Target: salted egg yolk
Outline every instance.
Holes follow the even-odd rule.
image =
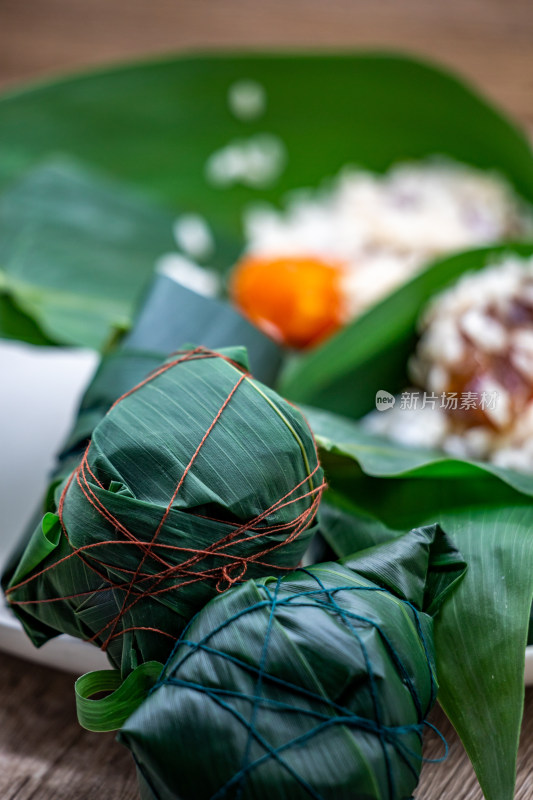
[[[230,290],[233,301],[243,314],[268,335],[287,346],[304,349],[316,345],[337,331],[345,321],[345,304],[341,282],[341,271],[338,266],[313,256],[303,256],[271,257],[251,255],[244,257],[236,266],[231,277]]]

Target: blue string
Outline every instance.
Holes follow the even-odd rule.
[[[387,779],[390,797],[394,797],[394,779],[385,739],[383,734],[381,721],[382,715],[378,693],[376,689],[374,671],[366,647],[362,638],[349,619],[350,616],[359,621],[370,622],[374,627],[374,622],[360,617],[354,614],[347,613],[335,601],[333,591],[327,589],[316,575],[308,570],[302,568],[302,571],[317,582],[323,592],[329,600],[329,610],[334,609],[340,616],[342,620],[351,631],[358,642],[362,652],[370,682],[371,697],[374,709],[374,713],[377,723],[377,735],[379,739],[385,762]],[[318,604],[324,606],[324,602]],[[379,626],[375,626],[379,631]]]
[[[175,646],[153,691],[162,685],[174,685],[203,693],[233,716],[248,731],[240,768],[210,799],[221,800],[232,789],[236,790],[235,799],[239,800],[249,774],[272,758],[315,800],[323,800],[320,794],[286,761],[283,754],[290,749],[306,743],[320,733],[339,725],[369,733],[379,738],[385,766],[389,798],[395,798],[395,785],[390,752],[391,747],[417,780],[419,774],[411,760],[439,763],[448,756],[448,745],[440,732],[423,718],[435,700],[437,688],[431,664],[430,647],[423,630],[418,609],[410,601],[394,597],[410,611],[426,660],[430,676],[431,700],[424,712],[421,699],[400,656],[389,638],[376,621],[343,608],[336,601],[335,596],[342,592],[365,591],[390,593],[380,586],[352,585],[327,588],[316,574],[304,568],[298,570],[312,579],[320,588],[302,590],[284,598],[278,596],[284,581],[279,577],[273,594],[267,584],[255,584],[267,597],[229,616],[197,642],[187,638],[191,623],[186,628]],[[336,615],[353,635],[359,644],[367,672],[374,719],[361,717],[327,697],[273,675],[266,670],[269,644],[278,608],[290,606],[321,608]],[[409,691],[417,717],[415,725],[385,726],[371,659],[357,627],[374,627],[380,635],[399,675]],[[186,661],[200,651],[234,664],[255,677],[255,687],[252,694],[245,694],[240,691],[206,686],[176,677]],[[269,611],[265,636],[258,667],[209,645],[209,640],[244,616],[264,609]],[[298,736],[276,747],[272,746],[257,729],[257,717],[261,708],[277,709],[314,718],[315,726]],[[437,759],[425,759],[405,742],[404,738],[416,735],[421,742],[424,725],[439,734],[445,748],[444,756]],[[262,696],[264,683],[269,683],[318,704],[318,708],[303,708],[296,702],[289,703]],[[245,716],[230,702],[233,698],[251,703],[250,715]],[[264,751],[262,755],[251,761],[252,743],[257,742]],[[180,648],[185,650],[174,665],[174,658]]]
[[[248,734],[246,746],[241,765],[240,773],[241,777],[236,798],[240,800],[246,776],[246,769],[248,765],[252,741],[252,731],[255,730],[255,725],[258,709],[258,703],[261,693],[263,677],[265,669],[269,641],[274,619],[276,604],[281,583],[281,576],[277,581],[274,595],[272,599],[270,612],[267,629],[263,645],[260,663],[258,672],[251,716],[248,728]]]

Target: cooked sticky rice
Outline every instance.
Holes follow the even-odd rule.
[[[483,460],[522,471],[533,472],[533,260],[508,256],[499,262],[464,276],[452,287],[435,297],[420,318],[420,340],[408,368],[414,387],[399,398],[393,409],[386,412],[372,412],[363,422],[368,429],[408,445],[437,448],[455,456]],[[432,406],[428,405],[428,398],[436,399]]]

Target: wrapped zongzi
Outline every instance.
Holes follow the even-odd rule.
[[[119,400],[96,427],[79,465],[56,490],[56,513],[47,513],[35,532],[6,591],[8,599],[36,646],[63,631],[88,640],[105,649],[112,663],[126,674],[146,660],[165,660],[185,624],[214,595],[240,580],[295,568],[305,550],[324,482],[313,438],[303,415],[269,388],[250,378],[243,349],[214,352],[201,347],[177,353]]]
[[[204,800],[220,798],[300,800],[308,797],[324,800],[407,800],[416,785],[422,761],[421,744],[425,718],[437,695],[431,621],[448,591],[464,572],[464,561],[437,525],[418,529],[390,543],[364,551],[341,564],[327,563],[296,571],[283,577],[248,581],[210,602],[194,619],[177,644],[154,690],[125,723],[118,737],[131,749],[138,767],[143,800]]]

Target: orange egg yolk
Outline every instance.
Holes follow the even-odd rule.
[[[267,334],[286,345],[296,348],[309,348],[321,342],[340,328],[345,320],[345,306],[340,277],[341,273],[337,266],[315,257],[271,257],[247,256],[236,265],[231,279],[230,292],[233,300],[242,313]]]

